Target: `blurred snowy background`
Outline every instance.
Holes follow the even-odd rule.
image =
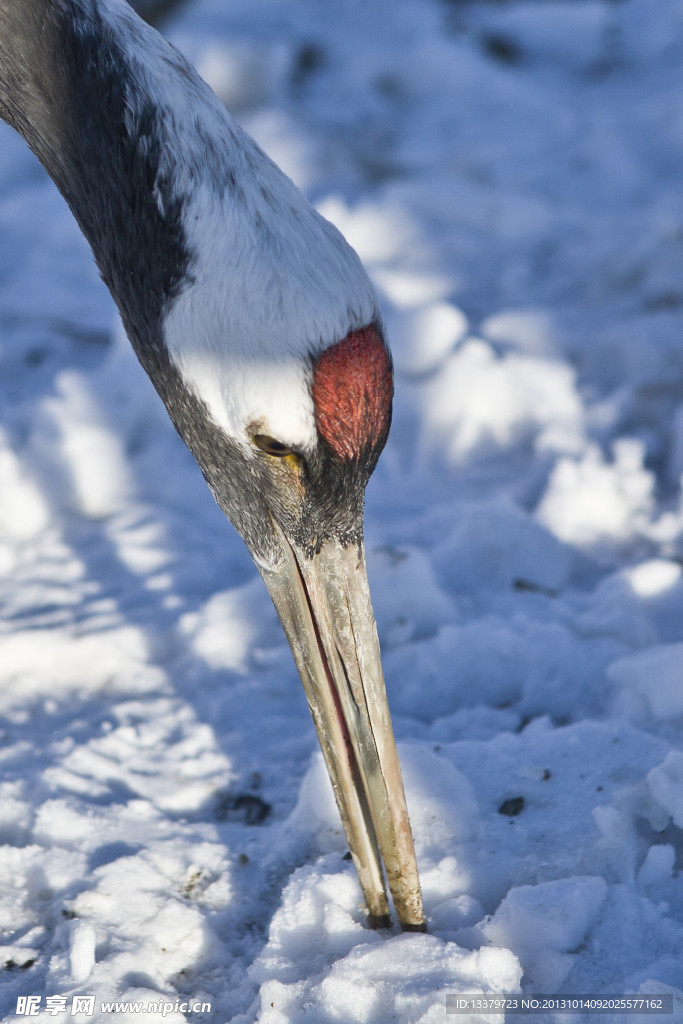
[[[430,929],[429,936],[369,933],[302,691],[269,600],[242,543],[217,508],[116,324],[114,308],[67,207],[21,140],[5,127],[0,130],[0,762],[0,1014],[13,1021],[17,995],[95,993],[99,999],[197,996],[214,1007],[204,1021],[275,1024],[428,1024],[445,1020],[445,993],[462,991],[673,992],[677,1020],[683,1016],[683,445],[683,2],[677,0],[190,0],[183,4],[140,0],[242,124],[358,249],[381,295],[397,368],[396,424],[368,493],[366,545],[390,699],[402,755]]]

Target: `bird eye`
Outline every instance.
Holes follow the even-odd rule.
[[[279,457],[284,457],[293,454],[292,448],[267,435],[259,434],[253,435],[253,441],[260,450],[272,456]]]

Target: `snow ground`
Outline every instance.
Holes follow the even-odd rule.
[[[471,0],[191,0],[166,27],[231,110],[356,246],[381,291],[398,369],[393,435],[368,490],[367,531],[370,575],[430,925],[428,936],[369,932],[300,684],[273,611],[242,543],[218,510],[114,322],[114,309],[69,212],[20,139],[0,130],[0,842],[1,1014],[14,1021],[17,996],[84,993],[147,1002],[191,995],[212,1004],[210,1015],[167,1014],[164,1020],[278,1024],[425,1024],[445,1020],[446,992],[675,993],[675,1019],[683,1019],[683,306],[683,3],[679,0],[521,0],[502,4]]]

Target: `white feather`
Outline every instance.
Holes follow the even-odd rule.
[[[314,211],[289,180],[265,159],[252,180],[241,179],[248,202],[237,204],[229,194],[222,199],[205,186],[193,195],[184,222],[194,259],[190,271],[195,281],[175,301],[165,322],[165,342],[186,383],[207,404],[215,421],[233,438],[247,442],[248,429],[258,423],[260,431],[296,447],[313,447],[316,439],[310,387],[310,357],[378,317],[375,294],[360,261],[336,230]],[[262,197],[259,186],[265,180],[270,202]]]
[[[319,215],[295,186],[232,119],[210,90],[166,41],[137,19],[120,0],[100,0],[99,6],[126,49],[134,75],[161,110],[174,146],[164,151],[161,170],[172,183],[173,191],[186,199],[183,223],[191,255],[191,279],[166,314],[163,331],[167,348],[187,387],[206,404],[216,424],[248,449],[250,429],[255,427],[289,445],[310,449],[317,437],[310,390],[310,357],[379,317],[374,289],[358,257],[336,228]],[[234,185],[226,185],[228,169],[234,173]]]

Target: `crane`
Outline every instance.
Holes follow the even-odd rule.
[[[390,915],[385,874],[400,924],[406,930],[425,930],[414,847],[387,700],[365,566],[363,543],[363,493],[389,433],[393,388],[392,364],[373,287],[356,253],[236,123],[181,54],[133,12],[124,0],[0,0],[0,116],[21,134],[59,188],[90,245],[99,270],[114,299],[133,348],[222,509],[244,539],[277,609],[307,696],[372,927],[388,927]]]

